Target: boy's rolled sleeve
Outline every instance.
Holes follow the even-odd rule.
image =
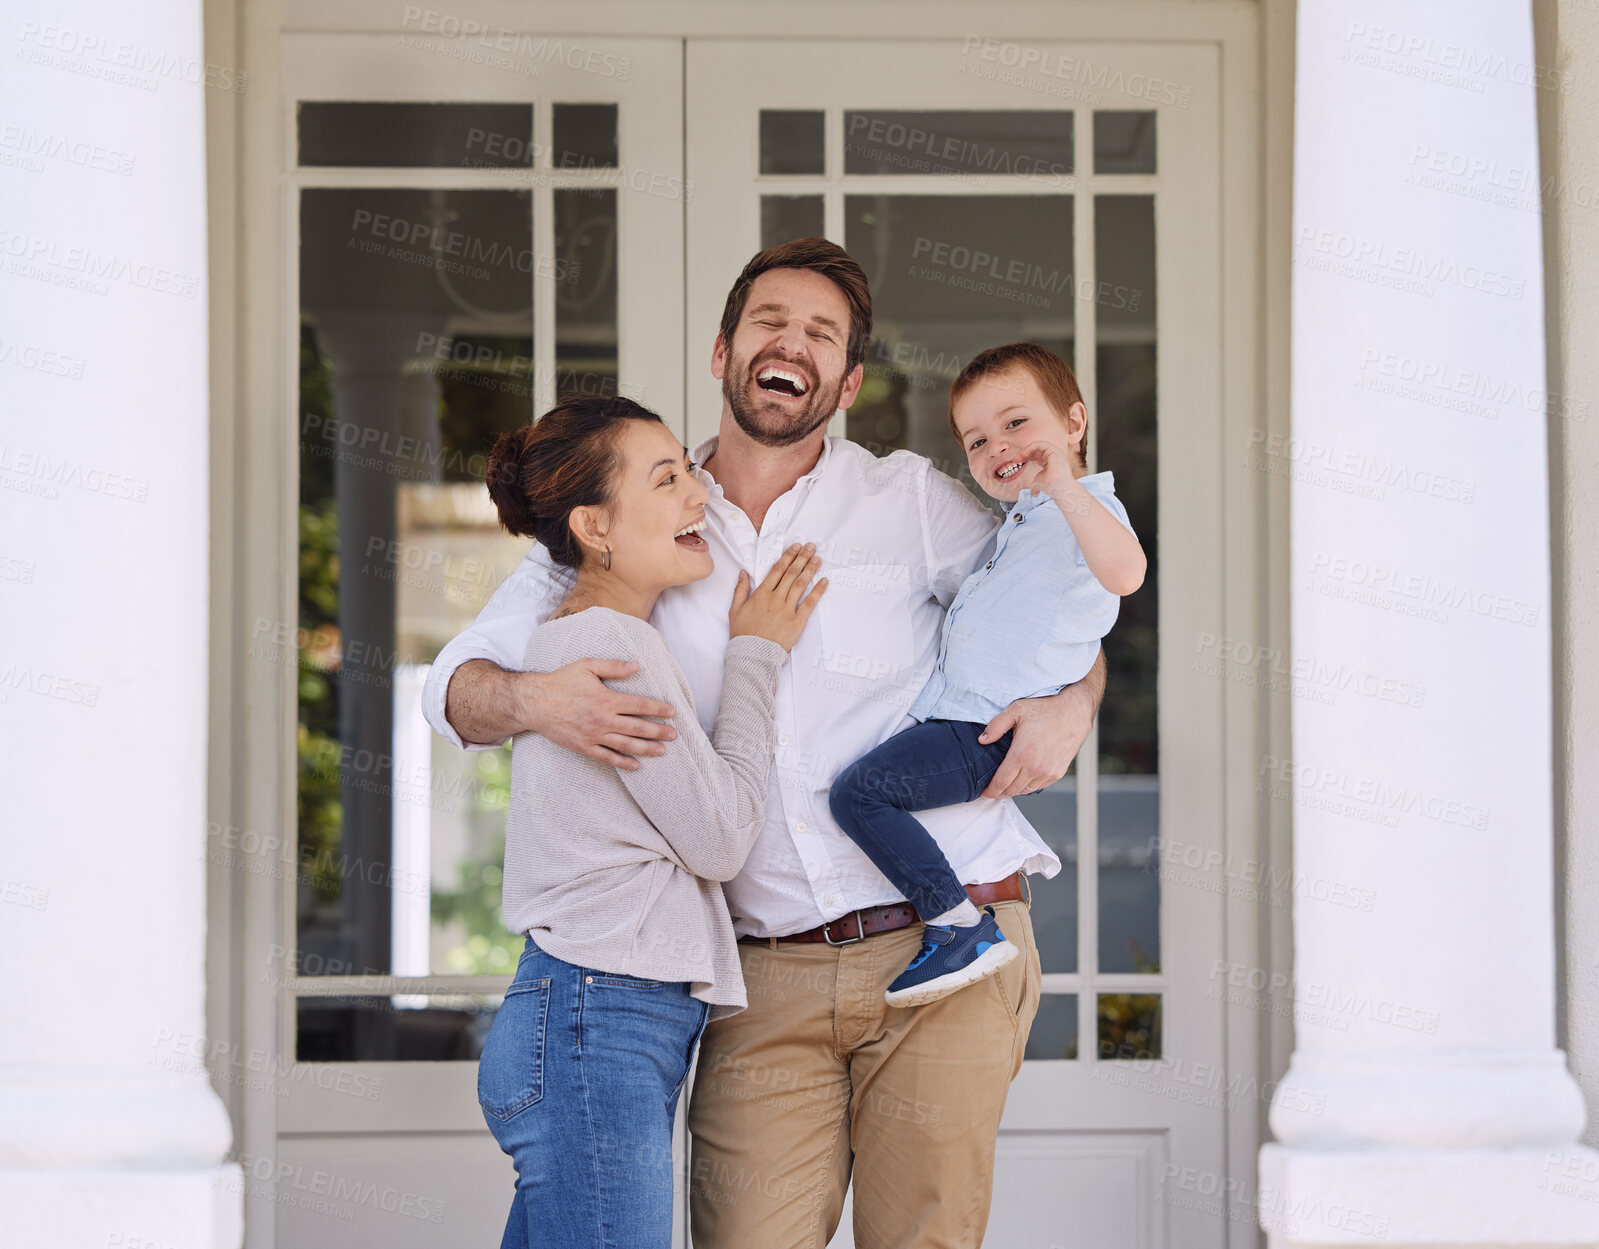
[[[445,717],[448,685],[456,669],[473,659],[485,659],[508,671],[522,671],[532,633],[547,620],[570,589],[574,578],[573,570],[553,564],[542,546],[535,545],[508,578],[497,589],[470,626],[445,646],[431,665],[422,694],[422,710],[429,725],[446,740],[467,750],[493,749],[504,743],[474,743],[464,741]]]

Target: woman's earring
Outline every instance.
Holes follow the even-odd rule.
[[[609,571],[611,568],[611,551],[609,547],[606,547],[603,552],[601,562],[602,569]]]

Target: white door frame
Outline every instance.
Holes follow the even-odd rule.
[[[205,0],[206,60],[244,76],[243,90],[206,92],[212,308],[211,377],[213,400],[210,849],[244,832],[260,838],[283,825],[282,761],[254,749],[275,737],[283,713],[280,691],[244,660],[251,620],[282,618],[284,533],[292,533],[292,460],[283,457],[282,421],[293,404],[293,380],[283,376],[285,308],[293,305],[285,282],[282,77],[284,32],[356,32],[390,35],[405,31],[409,6],[398,0]],[[788,38],[965,38],[976,29],[1016,40],[1136,41],[1148,38],[1214,46],[1220,60],[1223,125],[1221,266],[1225,448],[1239,451],[1255,431],[1286,432],[1287,329],[1293,86],[1293,8],[1290,0],[1148,0],[1135,6],[1108,0],[1068,0],[1043,7],[1020,0],[987,0],[976,20],[968,3],[821,3],[800,7],[706,0],[664,5],[654,0],[476,0],[472,15],[491,29],[595,37],[619,30],[637,38],[713,36]],[[278,997],[246,967],[244,950],[266,948],[280,933],[272,854],[231,850],[235,871],[213,865],[209,874],[208,1029],[213,1043],[243,1053],[271,1052],[277,1045]],[[1230,453],[1222,465],[1229,552],[1220,632],[1284,648],[1287,635],[1286,482],[1242,470]],[[1286,867],[1290,812],[1257,793],[1256,765],[1263,755],[1287,756],[1287,698],[1229,685],[1225,695],[1227,854]],[[1239,908],[1227,913],[1227,958],[1289,971],[1289,912]],[[1291,1019],[1278,1014],[1228,1029],[1227,1067],[1267,1077],[1283,1070],[1291,1047]],[[237,1085],[217,1082],[235,1120],[237,1150],[265,1157],[275,1148],[278,1119],[270,1098],[247,1106]],[[1229,1172],[1252,1186],[1255,1144],[1266,1134],[1263,1105],[1253,1125],[1238,1117],[1229,1126]],[[273,1245],[273,1204],[249,1199],[249,1244]],[[1256,1245],[1255,1228],[1235,1225],[1231,1245]],[[686,358],[692,372],[703,355],[690,331]]]

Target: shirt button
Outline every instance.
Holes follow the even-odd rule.
[[[830,908],[838,906],[841,902],[837,894],[829,894],[823,900],[825,905]]]
[[[1014,514],[1013,518],[1016,523],[1022,523],[1024,519],[1024,514],[1017,512],[1019,513]]]
[[[796,824],[796,830],[800,832],[807,831],[808,826],[806,822],[801,821]]]
[[[985,564],[985,569],[991,569],[993,566],[993,561],[991,560]]]
[[[785,735],[783,735],[778,738],[779,745],[787,745],[790,739]]]

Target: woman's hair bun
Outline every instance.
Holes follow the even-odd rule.
[[[489,495],[499,514],[501,523],[511,534],[535,538],[535,515],[531,496],[523,484],[532,458],[529,454],[534,426],[530,424],[501,435],[488,455],[485,476]]]
[[[503,526],[512,534],[534,538],[546,547],[555,562],[574,568],[581,565],[584,551],[571,532],[570,514],[577,507],[605,505],[611,500],[614,475],[620,467],[618,444],[623,420],[662,421],[657,414],[626,397],[563,396],[554,407],[533,423],[501,435],[487,456],[485,482]]]

